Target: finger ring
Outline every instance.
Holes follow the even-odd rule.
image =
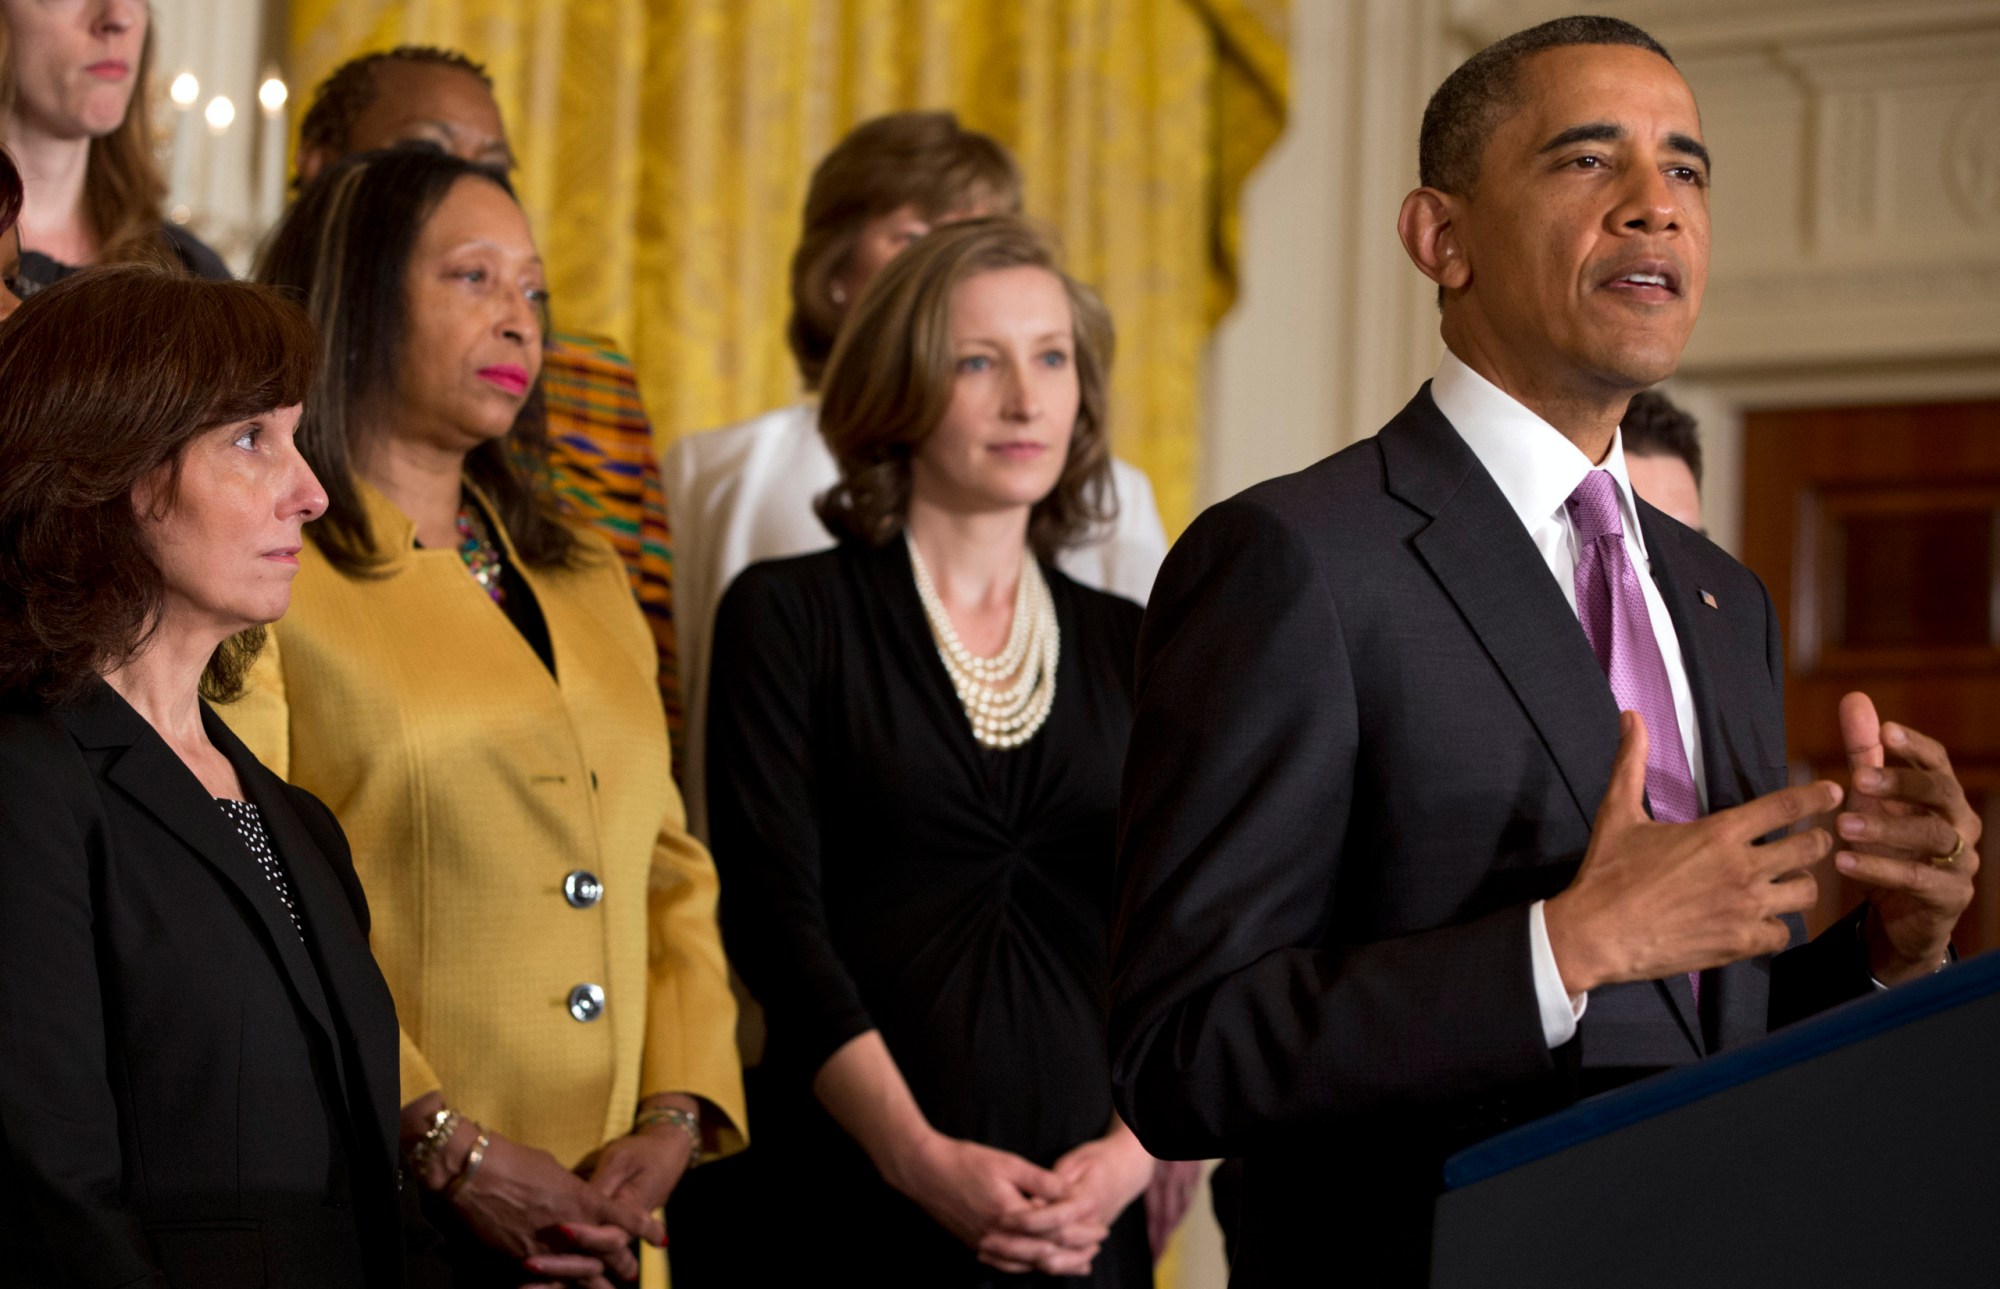
[[[1931,861],[1934,866],[1941,868],[1950,868],[1962,854],[1965,848],[1965,840],[1962,834],[1956,834],[1956,844],[1949,854],[1941,856],[1932,857]]]

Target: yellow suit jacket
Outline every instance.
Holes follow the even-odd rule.
[[[658,653],[620,565],[602,538],[583,533],[587,563],[574,571],[533,571],[503,551],[538,599],[553,647],[554,677],[451,550],[417,548],[412,524],[384,495],[362,484],[376,546],[388,557],[380,577],[347,577],[306,543],[289,610],[253,673],[250,691],[224,717],[265,764],[326,802],[346,829],[373,914],[373,947],[393,993],[402,1027],[402,1100],[438,1089],[469,1118],[572,1163],[629,1128],[637,1101],[660,1091],[704,1097],[730,1119],[721,1149],[740,1148],[745,1117],[732,996],[714,912],[719,884],[711,858],[686,832],[656,679]],[[602,897],[578,908],[564,892],[572,873],[597,878]],[[585,1020],[572,1013],[572,991],[594,985],[603,991],[602,1013]]]

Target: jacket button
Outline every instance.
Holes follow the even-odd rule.
[[[596,984],[579,984],[569,991],[567,1002],[569,1012],[576,1021],[587,1023],[602,1015],[605,1005],[605,995],[602,987]]]
[[[593,907],[603,896],[603,885],[595,875],[586,870],[578,869],[566,874],[563,885],[564,898],[573,908],[582,909]]]

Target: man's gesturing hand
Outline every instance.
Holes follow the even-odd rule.
[[[1882,983],[1893,984],[1934,971],[1943,963],[1951,931],[1973,897],[1982,826],[1979,814],[1970,807],[1944,748],[1934,740],[1897,723],[1882,724],[1868,695],[1851,692],[1840,701],[1839,717],[1853,782],[1850,809],[1836,820],[1844,849],[1835,859],[1839,872],[1865,885],[1872,915],[1863,926],[1872,972]],[[1885,745],[1909,766],[1887,767]]]
[[[1545,924],[1565,989],[1574,996],[1606,983],[1665,978],[1785,949],[1790,935],[1779,915],[1804,910],[1813,904],[1817,886],[1804,870],[1831,851],[1832,837],[1815,828],[1760,846],[1756,839],[1838,806],[1842,790],[1830,781],[1789,788],[1687,824],[1661,824],[1649,818],[1643,806],[1648,739],[1642,718],[1635,712],[1621,713],[1621,741],[1610,782],[1596,818],[1588,851],[1572,885],[1544,905]]]

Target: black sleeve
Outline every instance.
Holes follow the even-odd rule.
[[[120,1199],[123,1163],[94,938],[92,777],[68,736],[22,737],[28,726],[11,722],[0,736],[0,1194],[6,1259],[0,1282],[100,1287],[143,1285],[166,1289],[166,1281],[152,1264],[139,1219]]]
[[[1121,1114],[1153,1152],[1170,1157],[1215,1157],[1298,1140],[1299,1132],[1370,1114],[1475,1096],[1497,1086],[1555,1074],[1535,1001],[1526,904],[1506,908],[1477,920],[1370,944],[1336,946],[1331,931],[1342,872],[1374,861],[1346,847],[1362,735],[1355,682],[1335,600],[1307,543],[1275,513],[1241,498],[1207,512],[1179,541],[1164,566],[1145,615],[1138,647],[1137,706],[1123,784],[1111,1023],[1114,1092]]]
[[[815,663],[824,635],[804,594],[753,567],[737,578],[720,605],[713,640],[708,724],[707,785],[712,851],[721,880],[719,915],[730,959],[766,1012],[774,1043],[813,1072],[847,1041],[875,1027],[856,985],[834,946],[822,900],[819,807],[813,731]]]

